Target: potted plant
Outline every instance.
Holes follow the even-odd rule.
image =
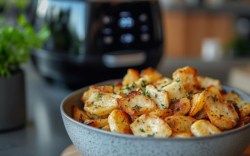
[[[23,15],[18,18],[18,23],[14,26],[4,26],[0,28],[0,131],[2,131],[20,127],[24,126],[25,122],[25,90],[24,73],[21,68],[21,64],[26,63],[29,59],[33,48],[40,48],[45,40],[49,37],[49,32],[47,28],[43,26],[37,33],[33,28],[27,21],[24,15]]]

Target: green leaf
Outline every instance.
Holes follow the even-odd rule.
[[[5,26],[0,28],[0,77],[10,76],[11,72],[18,69],[20,65],[20,64],[25,63],[29,60],[31,53],[31,49],[35,47],[40,48],[44,42],[48,39],[50,34],[49,29],[45,26],[43,26],[37,33],[34,29],[28,22],[25,16],[21,15],[18,19],[18,25],[16,26]]]
[[[20,26],[24,26],[27,25],[27,20],[25,16],[26,15],[20,15],[18,18],[18,23]]]

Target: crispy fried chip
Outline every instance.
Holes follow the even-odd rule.
[[[240,114],[242,118],[243,116],[243,118],[247,116],[250,116],[250,103],[245,105],[240,109]]]
[[[234,93],[227,93],[229,94],[224,94],[223,96],[225,100],[232,103],[240,109],[246,105],[248,104],[248,103],[240,98],[238,94]]]
[[[113,89],[112,86],[107,86],[109,87],[103,86],[105,87],[94,87],[90,88],[87,92],[85,92],[82,99],[85,105],[84,104],[84,109],[85,111],[98,116],[102,116],[107,115],[115,109],[118,108],[117,98],[121,97],[120,96],[116,94],[113,93]]]
[[[199,82],[201,87],[203,88],[207,88],[211,86],[213,86],[220,90],[222,90],[221,82],[219,80],[208,77],[206,77],[198,76],[198,82]]]
[[[236,126],[239,119],[239,117],[234,107],[231,103],[225,101],[221,101],[218,94],[216,94],[212,91],[214,91],[214,87],[208,89],[208,93],[205,104],[205,110],[212,124],[214,124],[214,125],[222,130],[225,130],[230,129]]]
[[[191,132],[192,132],[194,136],[200,137],[201,136],[205,136],[214,134],[218,134],[222,132],[216,127],[208,121],[206,120],[199,120],[195,122],[191,125]]]
[[[197,120],[193,118],[188,116],[170,116],[165,118],[166,123],[170,126],[173,132],[176,133],[189,132],[190,130],[191,125]]]
[[[184,98],[182,98],[173,102],[172,104],[171,102],[170,108],[173,112],[173,115],[185,115],[189,112],[191,107],[190,102],[190,100],[186,97]]]
[[[168,92],[164,91],[160,91],[156,89],[153,85],[147,85],[146,88],[146,93],[148,93],[150,97],[151,98],[153,99],[156,104],[157,104],[158,108],[163,109],[167,109],[169,106]]]
[[[198,112],[202,110],[206,100],[206,91],[202,91],[201,93],[194,94],[192,97],[191,104],[191,108],[189,114],[191,116],[195,116]]]
[[[72,109],[72,115],[74,119],[78,121],[83,123],[85,120],[89,120],[90,119],[84,111],[79,109],[75,104]]]
[[[163,78],[157,80],[154,84],[154,87],[155,85],[157,89],[160,90],[164,90],[164,88],[172,82],[172,79],[171,79],[167,77],[163,77]]]
[[[173,115],[173,113],[171,109],[163,109],[165,110],[161,109],[155,109],[155,110],[149,113],[149,114],[157,116],[163,119],[164,119],[168,116],[169,116]]]
[[[164,120],[154,115],[149,115],[143,114],[145,115],[142,115],[134,121],[131,125],[131,129],[134,135],[138,136],[142,136],[161,137],[167,137],[171,136],[172,132],[171,128],[169,127],[167,123],[164,122]]]
[[[148,68],[143,70],[142,69],[141,76],[141,77],[145,79],[145,81],[149,82],[147,83],[152,83],[158,80],[163,77],[162,74],[161,74],[156,70],[152,68]]]
[[[173,82],[168,85],[167,86],[163,88],[163,90],[168,92],[168,96],[170,101],[176,100],[181,98],[185,97],[187,92],[184,87],[184,85],[180,82],[173,81]]]
[[[121,110],[113,110],[110,114],[108,118],[108,121],[110,129],[112,132],[116,132],[120,133],[129,134],[131,133],[130,126],[130,121],[129,117],[126,113]]]
[[[108,119],[107,118],[105,119],[98,119],[90,120],[86,120],[84,123],[90,126],[95,127],[101,129],[107,126],[108,126]]]
[[[188,66],[182,68],[180,68],[176,70],[173,74],[173,77],[174,81],[179,82],[179,81],[183,83],[185,89],[189,92],[193,93],[197,91],[200,87],[200,85],[197,78],[197,74],[198,74],[196,69]]]
[[[137,70],[133,69],[128,69],[127,73],[124,77],[122,83],[122,85],[125,85],[123,86],[131,84],[139,79],[140,75],[140,74]]]
[[[117,100],[119,105],[121,108],[123,110],[128,114],[132,116],[136,116],[149,113],[157,108],[157,107],[153,100],[148,97],[137,91],[133,91],[126,97],[121,98]]]

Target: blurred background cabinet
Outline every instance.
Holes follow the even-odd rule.
[[[218,44],[222,49],[223,57],[226,56],[231,59],[246,57],[250,58],[250,5],[249,1],[237,0],[166,0],[162,0],[162,6],[164,11],[163,20],[164,18],[165,38],[165,51],[170,58],[201,58],[204,48],[208,41],[213,41],[214,44]]]
[[[205,39],[210,38],[217,39],[221,43],[223,47],[226,47],[233,38],[234,30],[234,16],[228,13],[210,13],[197,11],[193,12],[193,11],[189,12],[181,11],[165,11],[164,14],[165,39],[165,51],[169,57],[177,57],[194,58],[192,57],[199,58],[201,55],[202,44]]]

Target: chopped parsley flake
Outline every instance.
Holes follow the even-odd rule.
[[[103,95],[102,93],[98,93],[96,97],[97,100],[101,99]]]
[[[135,82],[133,82],[131,87],[133,88],[137,87],[136,86]]]
[[[145,90],[142,91],[145,96],[150,97],[150,93],[147,91],[143,91]]]
[[[160,87],[163,88],[165,87],[168,86],[168,84],[164,84]]]
[[[147,86],[147,83],[144,79],[141,84],[141,87],[144,88]]]
[[[155,133],[151,134],[146,135],[149,137],[154,137],[155,135]]]
[[[133,107],[132,108],[138,111],[139,110],[143,107],[136,105]]]
[[[126,89],[130,91],[134,89],[136,86],[135,82],[133,82],[133,83],[129,85],[129,84],[125,86],[126,87],[122,89],[124,90]]]
[[[178,78],[175,80],[178,84],[180,81],[180,79]]]
[[[161,104],[161,105],[163,109],[167,109],[167,107],[163,104]]]
[[[144,129],[140,128],[139,130],[144,133],[146,131]]]

